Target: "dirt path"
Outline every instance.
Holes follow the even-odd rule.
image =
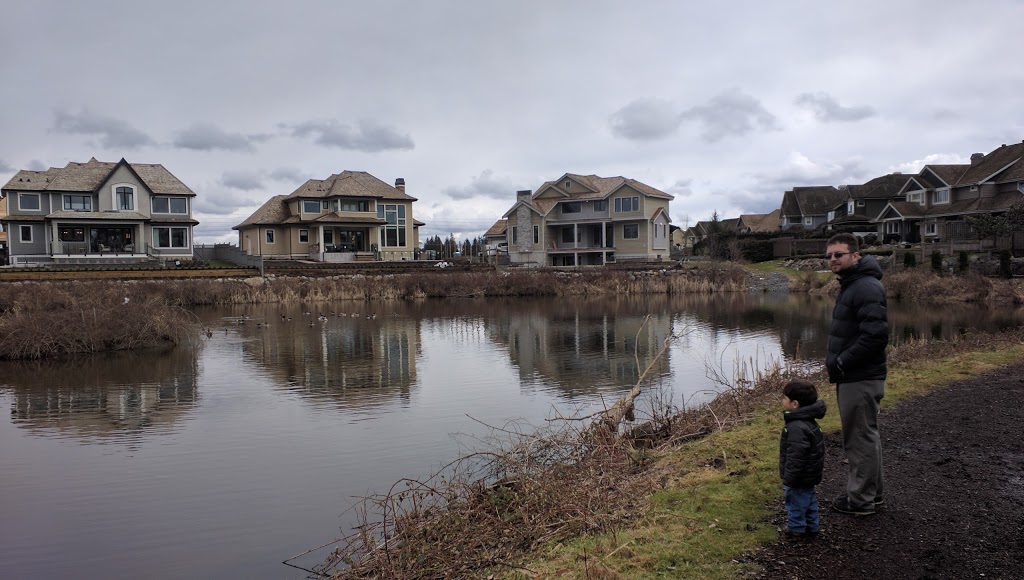
[[[889,411],[884,408],[880,418],[885,466],[887,506],[871,517],[843,516],[824,507],[844,491],[846,466],[842,464],[841,442],[837,433],[827,437],[828,453],[824,480],[818,491],[822,507],[823,534],[817,541],[782,541],[752,554],[748,560],[763,567],[765,572],[755,577],[767,579],[978,579],[1024,579],[1024,363],[984,376],[962,381]],[[785,524],[780,498],[777,516],[770,522],[778,527]]]

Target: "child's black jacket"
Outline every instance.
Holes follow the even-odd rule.
[[[812,487],[821,482],[824,464],[825,450],[823,436],[816,420],[824,417],[826,410],[825,403],[819,399],[815,403],[784,414],[786,424],[782,432],[780,442],[780,475],[785,486],[803,488]]]

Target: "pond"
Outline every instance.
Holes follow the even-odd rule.
[[[305,574],[280,562],[330,540],[355,522],[347,509],[357,496],[383,490],[403,476],[422,477],[459,454],[461,444],[516,419],[537,426],[552,416],[592,413],[630,388],[649,364],[656,391],[677,406],[706,400],[722,387],[712,377],[733,377],[737,369],[822,358],[832,302],[802,295],[732,294],[727,295],[588,300],[452,300],[386,304],[354,303],[287,307],[276,305],[210,308],[195,312],[213,335],[165,352],[116,353],[42,364],[0,364],[0,403],[11,411],[0,424],[0,453],[4,474],[0,480],[4,517],[0,519],[0,577],[303,578]],[[889,308],[894,342],[920,336],[947,337],[974,329],[994,330],[1021,324],[1021,311],[964,306],[934,308],[895,304]],[[297,563],[309,567],[324,555],[315,552]],[[671,337],[669,349],[657,359],[658,346]]]

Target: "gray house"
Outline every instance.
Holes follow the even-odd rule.
[[[44,171],[21,170],[0,189],[0,196],[7,199],[7,214],[2,217],[3,228],[8,232],[9,258],[13,265],[56,262],[97,262],[193,259],[193,228],[198,222],[192,218],[192,206],[195,193],[160,164],[129,163],[124,158],[117,162],[101,162],[93,158],[85,163],[70,162],[64,168],[50,168]]]
[[[829,215],[841,201],[845,200],[846,194],[832,186],[812,186],[808,187],[795,187],[791,190],[785,192],[780,209],[780,225],[782,230],[798,229],[813,230],[823,226],[829,219]]]

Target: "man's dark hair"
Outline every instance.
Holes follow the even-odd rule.
[[[826,247],[835,244],[846,244],[851,252],[859,252],[859,243],[858,238],[849,232],[834,234],[827,242]]]
[[[807,406],[812,404],[819,399],[816,387],[813,383],[803,380],[792,380],[783,387],[783,394],[789,399],[798,402],[801,407]]]

